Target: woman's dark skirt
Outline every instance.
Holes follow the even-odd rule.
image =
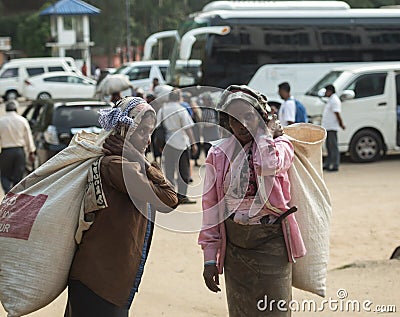
[[[76,280],[69,280],[68,285],[68,299],[67,306],[65,312],[64,317],[128,317],[129,312],[127,308],[122,308],[115,305],[105,300],[96,294],[82,283]]]
[[[288,259],[282,228],[280,224],[272,225],[239,225],[229,218],[225,222],[227,234],[227,243],[224,270],[229,313],[230,317],[258,316],[287,317],[291,316],[288,304],[292,298],[292,266]]]

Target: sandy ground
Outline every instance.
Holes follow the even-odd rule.
[[[370,164],[354,164],[344,160],[338,173],[328,173],[324,176],[331,194],[333,209],[331,225],[331,246],[326,299],[338,300],[338,291],[347,291],[346,300],[358,301],[361,305],[366,302],[371,311],[363,310],[362,305],[360,312],[344,312],[326,305],[323,311],[313,313],[307,312],[296,312],[292,315],[297,317],[310,316],[363,316],[400,316],[400,289],[399,284],[400,260],[388,260],[392,252],[400,243],[400,221],[398,217],[400,213],[399,195],[400,179],[400,156],[392,156],[379,162]],[[182,233],[156,227],[151,249],[140,289],[131,308],[130,316],[227,316],[225,292],[214,294],[207,290],[203,283],[202,274],[202,253],[197,244],[197,233]],[[34,317],[62,317],[65,305],[66,297],[65,291],[50,305],[27,316]],[[195,167],[194,172],[194,182],[189,192],[197,194],[197,205],[185,205],[181,210],[198,215],[201,197],[198,193],[201,182],[201,172]],[[322,305],[322,298],[306,292],[293,289],[293,298],[301,303],[305,299],[314,300],[317,306]],[[396,313],[378,313],[378,309],[385,308],[378,305],[395,305]],[[197,227],[199,218],[194,215],[192,227]],[[0,317],[7,316],[0,306]]]

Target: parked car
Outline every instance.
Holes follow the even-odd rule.
[[[14,59],[4,64],[0,70],[0,96],[7,100],[14,99],[22,95],[22,91],[24,84],[24,80],[29,77],[49,72],[68,71],[72,71],[78,74],[81,74],[77,67],[73,58],[69,57],[41,57],[39,58],[24,58]]]
[[[30,77],[25,80],[22,93],[23,96],[30,100],[40,99],[79,98],[93,98],[96,86],[96,81],[88,77],[71,72],[52,72]]]
[[[90,132],[98,133],[101,129],[98,120],[99,116],[98,111],[101,109],[110,107],[111,104],[101,101],[86,99],[88,100],[39,100],[34,101],[28,105],[22,115],[29,121],[37,149],[37,162],[35,162],[36,167],[42,164],[50,158],[62,150],[67,147],[73,136],[78,132],[84,130]]]

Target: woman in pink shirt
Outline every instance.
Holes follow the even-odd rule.
[[[207,287],[214,292],[219,292],[219,275],[224,271],[229,312],[229,316],[291,316],[287,305],[291,298],[291,263],[305,254],[305,249],[297,223],[292,212],[297,209],[289,207],[290,195],[290,185],[287,172],[293,162],[294,154],[293,146],[283,135],[283,130],[275,115],[268,119],[269,107],[264,96],[246,86],[232,85],[225,90],[218,105],[220,116],[220,124],[230,132],[230,136],[221,140],[212,147],[206,159],[206,170],[202,204],[203,208],[203,225],[198,239],[204,253],[204,271],[203,276]]]

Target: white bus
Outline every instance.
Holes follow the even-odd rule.
[[[230,84],[247,84],[258,68],[263,65],[270,64],[351,62],[400,61],[400,9],[351,9],[345,2],[339,1],[215,1],[205,6],[202,11],[191,15],[179,28],[174,49],[170,58],[171,62],[166,82],[176,86],[195,85],[199,84],[224,88]],[[175,67],[177,60],[190,60],[193,59],[202,60],[202,73],[192,74],[181,67]]]

